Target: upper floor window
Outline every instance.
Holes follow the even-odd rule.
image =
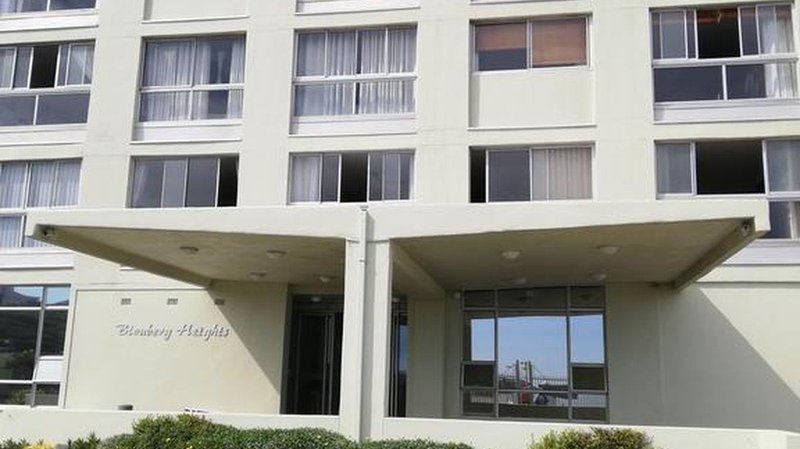
[[[215,157],[198,156],[186,158],[140,158],[134,160],[130,206],[134,208],[170,208],[193,207],[227,207],[236,206],[238,190],[238,158],[234,156]]]
[[[471,150],[471,203],[520,201],[536,201],[592,198],[592,148],[558,148],[507,149]]]
[[[0,285],[0,339],[3,355],[0,359],[0,405],[58,406],[63,367],[64,348],[71,293],[70,286],[12,285]]]
[[[96,0],[0,0],[0,16],[12,14],[36,12],[74,10],[91,9],[95,9]]]
[[[586,65],[588,60],[587,17],[571,17],[569,18],[548,18],[509,23],[476,24],[474,28],[475,40],[475,69],[479,71],[514,70],[532,68],[573,66]]]
[[[776,99],[794,98],[798,97],[796,73],[797,54],[795,53],[790,4],[762,4],[749,6],[665,10],[652,12],[652,48],[654,63],[655,102],[673,102],[709,100]]]
[[[179,38],[146,41],[144,53],[144,67],[141,80],[141,94],[139,116],[140,122],[177,122],[203,120],[241,119],[243,107],[245,58],[245,40],[243,36],[227,37]]]
[[[316,116],[393,115],[411,114],[415,112],[416,27],[383,27],[356,30],[300,32],[297,36],[294,85],[294,117]]]
[[[83,123],[87,122],[92,75],[94,44],[90,42],[78,42],[76,43],[48,44],[29,46],[0,47],[0,126],[49,125]]]
[[[770,214],[772,229],[765,238],[800,239],[800,156],[800,140],[736,140],[732,141],[710,141],[661,143],[657,145],[657,186],[659,195],[663,197],[709,195],[754,195],[763,196],[770,200]]]
[[[33,208],[68,207],[77,205],[79,189],[81,164],[79,160],[58,160],[60,161],[0,162],[0,248],[12,248],[41,246],[45,244],[24,237],[25,210]]]
[[[405,200],[410,199],[413,173],[413,153],[406,151],[400,152],[371,152],[308,154],[296,154],[291,157],[290,201],[294,203],[305,202],[355,202]]]

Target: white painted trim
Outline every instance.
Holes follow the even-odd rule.
[[[141,23],[145,25],[155,24],[176,23],[205,22],[239,20],[250,19],[250,14],[240,14],[242,15],[221,16],[199,17],[166,18],[162,19],[143,19]]]
[[[166,122],[153,122],[137,123],[134,128],[133,143],[164,143],[187,142],[200,142],[241,141],[243,137],[243,128],[241,120],[225,120],[221,121]]]
[[[772,240],[768,239],[762,239],[754,242],[722,264],[728,266],[769,265],[800,265],[800,240],[776,239]]]
[[[376,1],[364,0],[297,0],[296,10],[296,14],[301,15],[307,15],[364,11],[387,11],[392,10],[415,9],[420,7],[420,0],[380,0]]]
[[[654,107],[654,119],[656,124],[667,123],[708,123],[738,121],[791,120],[800,119],[800,99],[775,100],[771,99],[756,99],[752,100],[732,100],[656,103]]]
[[[60,30],[84,28],[96,28],[98,25],[98,14],[96,10],[78,10],[79,12],[52,11],[48,12],[22,13],[0,17],[0,33],[36,30]]]

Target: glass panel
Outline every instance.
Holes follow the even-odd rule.
[[[572,419],[584,421],[607,421],[607,399],[606,395],[587,394],[578,394],[573,399]]]
[[[383,200],[396,200],[400,199],[400,154],[396,153],[389,153],[384,156],[383,179]]]
[[[477,68],[482,71],[523,69],[527,68],[527,25],[523,23],[507,24],[475,25],[475,39]]]
[[[361,30],[358,32],[359,50],[359,73],[365,74],[370,73],[386,73],[386,29],[378,29],[376,30]]]
[[[473,291],[469,292],[464,292],[464,307],[494,307],[495,303],[494,304],[495,292],[493,291]]]
[[[241,97],[242,91],[215,90],[209,91],[197,91],[193,93],[193,119],[198,120],[213,120],[241,118]]]
[[[573,389],[578,390],[605,391],[605,369],[601,366],[572,366],[572,375]]]
[[[192,62],[194,45],[194,41],[174,41],[154,41],[146,43],[144,70],[142,82],[142,86],[189,86],[192,82]]]
[[[655,102],[680,101],[719,100],[724,99],[721,66],[707,67],[665,68],[654,69]]]
[[[21,216],[0,216],[0,248],[15,248],[20,247],[20,241],[22,234],[22,223],[23,221]]]
[[[670,11],[660,13],[660,25],[662,50],[661,48],[662,58],[686,58],[687,54],[685,11]]]
[[[19,2],[18,11],[23,12],[36,12],[43,11],[47,10],[47,0],[18,0]]]
[[[186,203],[186,207],[214,207],[216,204],[217,182],[218,174],[218,159],[213,157],[208,158],[193,158],[189,159],[188,168]]]
[[[760,64],[752,65],[729,65],[726,69],[728,92],[728,99],[762,98],[766,97],[765,72],[764,65]]]
[[[499,417],[518,418],[552,419],[565,420],[569,418],[568,407],[568,396],[566,393],[534,392],[498,392],[498,407]]]
[[[0,357],[0,380],[31,380],[33,375],[36,343],[39,319],[39,311],[1,311],[0,316],[0,342],[2,342],[2,357]]]
[[[39,97],[39,104],[36,124],[40,125],[57,124],[74,124],[87,122],[90,96],[89,94],[70,94],[68,95],[43,95]]]
[[[13,84],[14,72],[14,67],[16,52],[15,48],[0,48],[0,88],[4,89],[11,88]]]
[[[51,205],[55,183],[56,169],[56,164],[53,162],[35,162],[30,164],[30,174],[29,189],[27,203],[27,207],[47,207]]]
[[[697,10],[697,25],[699,58],[711,58],[740,57],[738,12],[736,8],[727,8],[723,9],[703,9]]]
[[[657,159],[657,181],[659,194],[674,194],[683,193],[687,194],[692,193],[691,145],[687,143],[677,143],[673,144],[658,144],[656,153]]]
[[[296,65],[296,76],[319,76],[324,75],[325,49],[325,33],[299,33],[297,46],[298,45]]]
[[[582,363],[601,364],[605,362],[604,341],[604,322],[602,313],[573,313],[570,318],[571,358],[573,363]]]
[[[45,304],[47,307],[64,306],[68,306],[70,302],[71,290],[69,286],[62,286],[58,287],[46,287],[46,295]]]
[[[71,161],[62,161],[58,162],[56,188],[53,206],[73,206],[78,204],[78,198],[80,183],[80,175],[81,163],[78,159]]]
[[[329,32],[327,42],[326,74],[330,76],[351,75],[356,73],[356,62],[357,58],[356,43],[356,31],[345,31],[343,32]]]
[[[462,410],[465,415],[473,415],[494,416],[495,412],[494,397],[494,392],[490,390],[464,390],[462,397]]]
[[[776,202],[769,203],[770,211],[770,222],[771,230],[762,238],[771,239],[795,239],[800,238],[800,202]]]
[[[498,319],[498,384],[501,389],[530,389],[563,391],[567,389],[568,380],[567,365],[567,316],[549,315],[540,315],[523,312],[500,312]]]
[[[7,405],[31,405],[31,393],[32,389],[31,385],[14,385],[0,384],[0,404]]]
[[[94,9],[95,7],[96,0],[50,0],[50,10],[84,9]]]
[[[35,398],[35,406],[57,406],[60,392],[60,386],[57,384],[45,384],[47,385],[37,384]]]
[[[689,58],[696,58],[696,34],[695,11],[693,10],[686,10],[686,20],[687,42],[687,53]]]
[[[661,40],[660,17],[660,13],[654,11],[651,15],[651,41],[652,49],[651,47],[652,55],[652,59],[661,59],[662,55],[661,50]]]
[[[44,314],[41,348],[41,356],[58,356],[63,355],[68,310],[51,310],[47,309]]]
[[[383,200],[383,165],[384,155],[381,153],[371,153],[369,156],[369,201],[379,201]]]
[[[141,94],[140,122],[161,121],[174,121],[189,120],[189,110],[190,92],[152,92]]]
[[[475,365],[467,364],[463,368],[463,385],[466,387],[494,387],[494,375],[495,369],[494,364]]]
[[[794,52],[791,10],[791,5],[763,5],[758,7],[758,22],[760,35],[761,53],[766,54],[789,53]]]
[[[498,307],[508,309],[543,309],[566,310],[567,304],[567,288],[536,288],[534,289],[504,290],[498,291]]]
[[[393,114],[410,113],[414,112],[415,107],[414,88],[414,82],[409,80],[395,81],[365,82],[358,83],[359,92],[358,103],[358,114]]]
[[[577,199],[592,199],[592,160],[591,149],[564,149],[548,150],[548,173],[547,177],[548,183],[548,198],[552,200]]]
[[[32,47],[18,47],[17,52],[16,72],[14,78],[14,88],[27,88],[29,84],[30,65],[33,51]]]
[[[771,192],[800,192],[800,140],[776,140],[774,141],[767,141],[767,151],[769,186]]]
[[[464,323],[464,361],[486,361],[493,362],[495,359],[495,324],[494,313],[490,312],[465,312]]]
[[[603,287],[572,287],[570,290],[570,309],[583,308],[602,308],[605,304],[605,291]]]
[[[410,199],[411,186],[413,169],[413,155],[409,153],[401,153],[400,158],[401,158],[400,165],[400,199],[405,200]]]
[[[529,201],[531,193],[530,184],[529,150],[512,150],[508,151],[488,151],[489,177],[489,201],[499,202],[504,201]]]
[[[231,75],[231,68],[233,63],[235,39],[231,38],[216,38],[212,39],[201,39],[197,41],[195,59],[194,84],[198,85],[221,84],[228,84],[232,82]]]
[[[88,44],[76,45],[71,45],[69,60],[68,75],[66,81],[66,85],[86,85],[91,84],[93,72],[93,62],[94,44]]]
[[[764,65],[766,98],[795,98],[798,96],[797,89],[797,80],[795,67],[794,63],[770,63]]]
[[[0,208],[8,209],[9,208],[22,208],[24,204],[25,183],[27,168],[27,164],[23,162],[11,162],[0,164]]]
[[[137,208],[154,208],[161,207],[162,190],[164,169],[163,168],[164,161],[151,159],[144,159],[135,161],[134,178],[132,197],[132,207]]]
[[[9,286],[0,286],[0,307],[40,307],[43,293],[43,287]]]
[[[537,67],[568,66],[575,65],[584,65],[587,61],[586,18],[569,18],[567,19],[553,19],[536,21],[532,22],[531,38],[532,42],[532,66]]]
[[[414,72],[416,65],[416,28],[390,28],[388,31],[388,71],[391,73],[403,73]]]
[[[292,166],[290,200],[293,202],[316,202],[320,201],[320,171],[321,157],[318,155],[296,155],[292,157]]]
[[[756,20],[756,11],[754,7],[742,7],[740,11],[742,50],[742,55],[754,55],[759,53],[759,49],[758,34]]]
[[[161,207],[183,207],[185,203],[184,195],[186,191],[187,159],[176,159],[174,160],[166,160],[163,162],[164,166],[163,187],[161,202]]]
[[[0,97],[0,126],[18,126],[33,125],[35,104],[36,100],[35,96],[15,96],[11,97]]]
[[[295,116],[317,116],[348,115],[354,113],[354,89],[355,83],[332,83],[326,84],[297,85],[295,89]]]
[[[340,158],[338,154],[325,154],[322,159],[322,202],[334,202],[338,201],[339,191],[339,162]]]

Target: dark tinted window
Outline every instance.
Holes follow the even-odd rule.
[[[686,68],[659,68],[654,71],[655,93],[655,102],[680,101],[715,100],[724,99],[722,76],[722,71],[720,67],[688,67]]]
[[[367,199],[367,178],[368,156],[366,153],[361,153],[351,154],[345,153],[341,155],[341,189],[340,202],[365,202]]]
[[[30,83],[30,88],[49,88],[55,86],[55,80],[57,69],[57,61],[59,50],[59,45],[47,45],[45,46],[38,46],[34,47],[32,69]]]
[[[216,203],[218,158],[194,158],[189,160],[189,166],[187,183],[186,207],[213,207]]]
[[[530,152],[525,150],[491,151],[487,153],[489,170],[489,201],[526,201],[530,200],[531,191],[530,186]]]
[[[765,193],[764,175],[762,161],[762,147],[760,141],[733,141],[729,142],[696,142],[697,189],[698,194],[738,194]]]
[[[81,9],[94,9],[96,1],[94,0],[51,0],[51,4],[50,9],[53,10]]]
[[[132,194],[132,206],[136,208],[152,208],[161,206],[161,198],[163,182],[163,166],[164,162],[161,160],[143,159],[136,162],[134,173],[134,184]]]
[[[732,7],[725,9],[719,9],[697,10],[697,29],[699,57],[705,58],[740,57],[739,36],[739,25],[737,9]]]
[[[338,200],[339,188],[339,154],[327,154],[323,156],[322,165],[322,190],[321,201],[326,202],[334,202]]]
[[[235,157],[220,158],[218,200],[217,205],[220,207],[229,207],[236,206],[238,193],[238,161]]]
[[[492,24],[475,26],[475,45],[478,70],[488,71],[493,70],[527,69],[527,23],[513,23],[511,24]]]
[[[727,67],[726,73],[727,77],[728,95],[728,99],[766,98],[765,67],[762,63],[756,65],[731,65]]]
[[[486,202],[486,152],[483,150],[472,150],[470,153],[470,201],[474,203],[482,203]]]

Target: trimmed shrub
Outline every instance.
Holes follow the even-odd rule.
[[[360,445],[360,449],[473,449],[471,446],[460,443],[440,443],[427,440],[422,440],[418,439],[414,440],[404,440],[392,440],[370,441],[364,443]]]
[[[577,430],[568,430],[560,432],[552,432],[531,444],[530,449],[653,449],[652,440],[645,433],[629,429],[599,428],[594,428],[589,431]]]
[[[86,438],[81,438],[74,440],[69,440],[66,445],[67,449],[97,449],[101,442],[101,441],[96,435],[92,433]]]
[[[30,443],[24,440],[18,440],[8,439],[0,442],[0,449],[23,449],[30,445]]]

